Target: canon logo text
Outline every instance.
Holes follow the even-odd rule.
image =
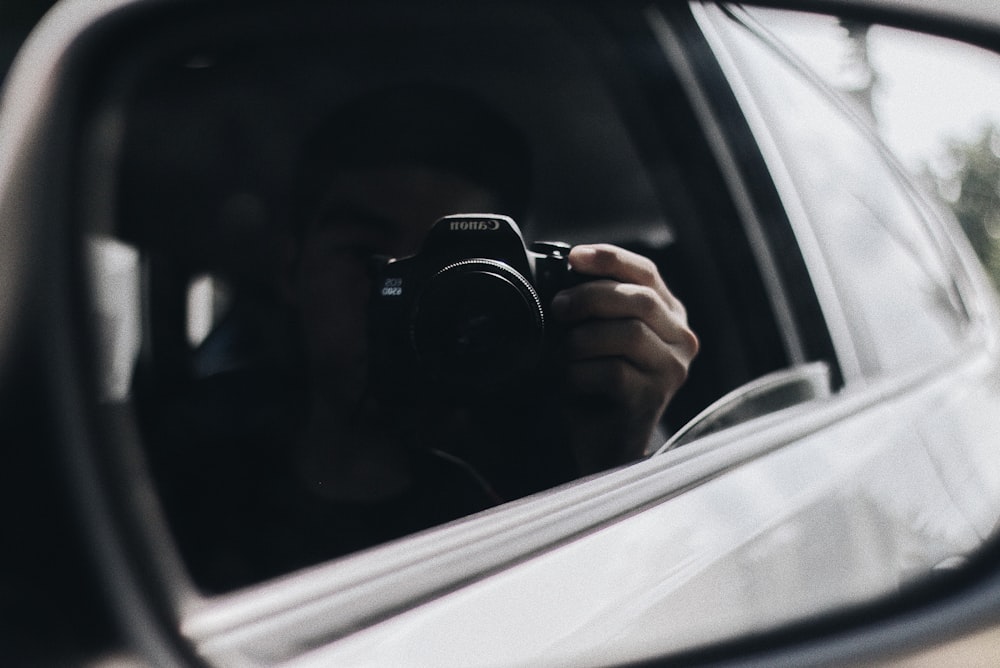
[[[449,223],[449,231],[497,231],[500,227],[500,221],[497,219],[486,219],[484,220],[456,220]]]

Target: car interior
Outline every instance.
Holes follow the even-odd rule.
[[[266,405],[277,389],[264,383],[218,384],[213,378],[225,369],[208,361],[229,313],[240,304],[252,304],[256,326],[224,335],[280,349],[279,337],[267,338],[284,316],[280,292],[282,238],[287,236],[297,153],[307,131],[357,94],[393,85],[443,85],[478,95],[523,131],[532,150],[533,166],[529,210],[521,225],[528,241],[610,242],[648,256],[685,307],[702,348],[687,381],[664,415],[663,434],[697,434],[828,393],[837,373],[828,340],[806,336],[805,350],[790,350],[753,249],[753,234],[738,210],[680,76],[646,27],[600,9],[503,3],[413,9],[370,5],[256,13],[208,32],[203,24],[123,68],[113,82],[114,154],[100,156],[114,195],[109,216],[94,226],[94,290],[108,363],[103,395],[134,410],[155,478],[159,450],[174,447],[162,433],[162,407],[211,391],[231,393],[230,413],[212,416],[205,427],[191,412],[172,413],[168,419],[210,430],[253,413],[249,429],[269,430]],[[809,361],[825,360],[762,394],[759,382],[746,394],[736,388]],[[817,312],[814,298],[804,289],[793,303],[795,320]],[[735,405],[713,426],[681,429],[694,418]],[[99,292],[109,286],[136,296],[132,301],[103,299]],[[793,271],[799,260],[791,253],[775,271]],[[184,523],[185,509],[168,518],[172,525]],[[235,359],[225,365],[253,365],[253,360]],[[684,36],[684,14],[675,17]]]

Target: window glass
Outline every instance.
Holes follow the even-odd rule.
[[[206,592],[227,591],[378,545],[640,459],[650,444],[662,445],[665,407],[673,401],[688,362],[670,363],[698,347],[668,291],[653,267],[675,267],[675,215],[662,204],[660,189],[684,190],[648,168],[631,120],[645,109],[622,111],[621,81],[611,82],[599,60],[624,61],[615,37],[586,12],[501,3],[444,11],[404,5],[310,8],[290,22],[204,43],[195,38],[137,68],[122,115],[122,140],[106,177],[114,182],[114,228],[94,239],[93,265],[108,372],[104,380],[106,399],[133,407],[165,518],[195,584]],[[712,373],[689,404],[699,408],[720,394]],[[574,254],[571,268],[567,248],[595,241],[618,246]],[[679,153],[656,163],[669,175],[681,174]],[[685,298],[692,314],[719,307],[705,296],[702,308]],[[654,372],[632,372],[642,354]],[[566,293],[585,275],[593,278],[573,296]]]
[[[869,117],[875,130],[899,158],[903,167],[954,213],[996,285],[1000,285],[1000,194],[995,184],[1000,180],[1000,62],[996,53],[952,40],[879,25],[843,23],[831,17],[757,8],[749,10],[831,86],[849,95]]]
[[[861,372],[868,377],[949,357],[965,322],[939,249],[897,173],[891,168],[874,136],[865,130],[864,115],[835,102],[801,70],[791,65],[762,36],[733,24],[735,59],[748,84],[780,159],[793,187],[781,194],[787,202],[800,204],[811,229],[796,231],[807,245],[812,235],[833,286],[837,304],[827,296],[824,307],[832,317],[843,317],[849,329]]]

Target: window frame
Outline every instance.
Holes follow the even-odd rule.
[[[821,359],[829,364],[834,389],[842,386],[844,375],[837,349],[820,305],[821,287],[809,272],[803,251],[793,229],[792,215],[779,195],[756,135],[756,123],[762,119],[753,117],[754,109],[745,107],[742,95],[733,90],[743,82],[732,79],[723,55],[717,52],[711,33],[697,18],[702,3],[694,1],[681,8],[678,3],[663,2],[646,10],[645,14],[672,66],[680,72],[688,96],[697,111],[732,200],[756,261],[755,269],[763,280],[790,368]]]

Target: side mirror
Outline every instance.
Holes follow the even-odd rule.
[[[752,419],[767,414],[805,402],[829,397],[832,393],[830,368],[825,362],[814,362],[767,374],[728,393],[707,407],[674,434],[655,454],[660,454],[685,444],[706,435]]]

